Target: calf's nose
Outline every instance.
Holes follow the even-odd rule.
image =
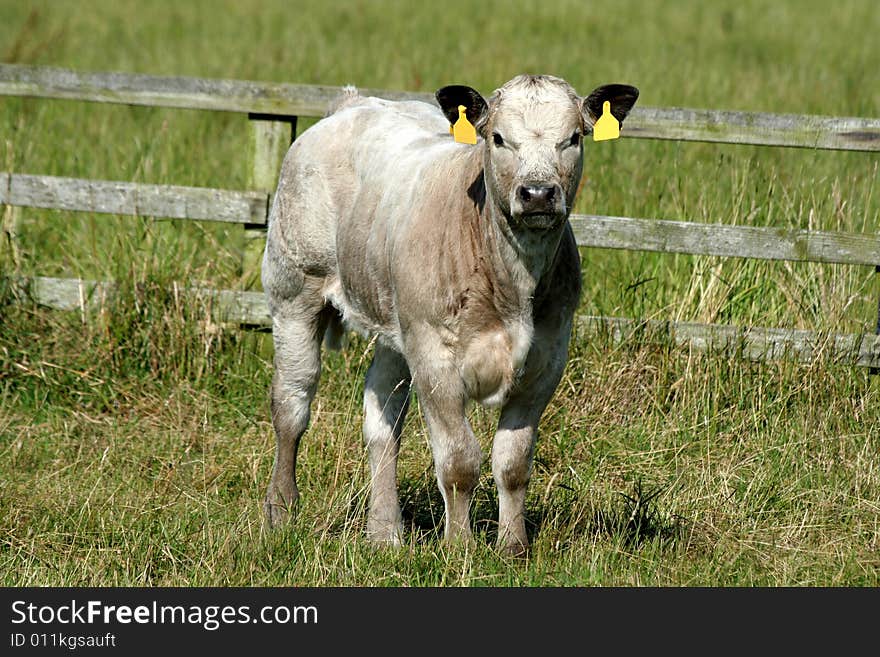
[[[548,205],[552,206],[555,200],[556,192],[556,185],[521,185],[518,189],[518,196],[524,207]]]

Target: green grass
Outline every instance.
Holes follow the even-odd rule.
[[[371,345],[357,337],[343,353],[329,353],[301,459],[302,506],[290,531],[265,532],[259,513],[274,450],[268,408],[271,355],[270,336],[216,326],[203,306],[185,304],[167,290],[175,279],[231,288],[240,282],[240,235],[234,226],[21,209],[16,260],[3,251],[3,271],[120,280],[123,293],[99,314],[85,317],[16,304],[9,288],[0,292],[0,585],[397,585],[556,586],[585,585],[878,586],[880,578],[880,377],[830,363],[753,363],[634,342],[619,346],[577,335],[563,382],[544,417],[527,507],[533,550],[527,561],[508,560],[491,550],[498,504],[487,466],[473,502],[474,545],[447,547],[439,539],[443,511],[417,406],[410,415],[399,470],[409,544],[399,551],[373,550],[363,539],[368,472],[360,438],[361,393]],[[638,85],[643,105],[862,116],[880,116],[878,6],[873,2],[536,2],[423,5],[399,2],[102,2],[0,2],[0,61],[73,68],[425,90],[460,81],[489,92],[520,71],[563,75],[583,93],[612,80]],[[880,216],[877,155],[625,139],[589,147],[578,212],[874,233]],[[880,284],[871,268],[753,261],[585,249],[583,313],[857,332],[874,328]],[[238,115],[4,97],[0,102],[0,170],[242,189],[247,187],[248,124]],[[475,407],[470,416],[485,452],[489,451],[496,413]]]

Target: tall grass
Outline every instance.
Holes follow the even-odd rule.
[[[498,504],[487,468],[474,500],[475,545],[447,547],[439,539],[443,512],[417,404],[410,416],[399,467],[408,544],[398,552],[371,549],[362,539],[368,478],[359,429],[362,385],[372,345],[356,337],[347,351],[328,354],[300,464],[302,499],[298,517],[288,532],[265,532],[259,512],[274,449],[267,397],[272,355],[270,336],[215,324],[205,306],[175,293],[175,284],[238,285],[241,241],[234,228],[214,224],[22,209],[14,257],[2,250],[4,272],[116,279],[120,291],[92,315],[52,312],[17,301],[13,287],[0,285],[0,579],[4,585],[825,585],[876,586],[880,569],[880,383],[864,371],[825,363],[754,363],[634,341],[615,346],[602,337],[575,336],[566,374],[543,422],[527,509],[534,550],[525,561],[510,561],[491,550]],[[880,10],[873,2],[679,3],[581,2],[449,3],[420,7],[401,2],[98,2],[0,3],[0,60],[74,68],[427,90],[458,81],[489,91],[520,71],[561,74],[583,93],[606,81],[639,85],[642,104],[877,117]],[[589,147],[577,212],[876,233],[880,211],[876,155],[625,139]],[[873,328],[880,285],[872,269],[585,249],[583,313],[854,331]],[[8,98],[0,100],[0,162],[11,171],[245,189],[248,121],[237,115]],[[487,454],[497,414],[474,406],[469,416]]]

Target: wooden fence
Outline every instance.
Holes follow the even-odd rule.
[[[82,179],[0,172],[0,205],[240,223],[247,237],[264,237],[270,200],[285,151],[295,136],[297,116],[320,117],[341,89],[337,87],[111,73],[87,73],[55,68],[0,64],[0,95],[21,96],[246,113],[253,127],[251,190],[242,191]],[[880,274],[880,235],[713,224],[655,219],[572,214],[571,221],[579,246],[778,260],[873,266]],[[626,137],[716,142],[856,151],[880,151],[880,119],[636,107],[623,128]],[[792,329],[760,328],[583,316],[579,325],[589,331],[604,331],[620,341],[635,332],[644,332],[696,350],[721,350],[757,360],[787,357],[808,361],[820,356],[857,366],[880,367],[880,336],[868,333],[841,335]],[[18,281],[18,286],[40,304],[59,309],[83,308],[110,288],[104,282],[34,277]],[[247,291],[191,289],[186,292],[210,299],[217,320],[262,326],[271,324],[262,293]],[[393,99],[416,99],[435,102],[431,94],[362,89],[362,93]],[[263,241],[250,239],[244,267],[257,268]]]

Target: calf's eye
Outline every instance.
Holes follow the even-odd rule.
[[[570,146],[578,146],[580,142],[580,133],[577,131],[572,134],[569,143]]]
[[[500,134],[494,131],[493,136],[493,141],[496,146],[500,146],[504,145],[504,141]]]

